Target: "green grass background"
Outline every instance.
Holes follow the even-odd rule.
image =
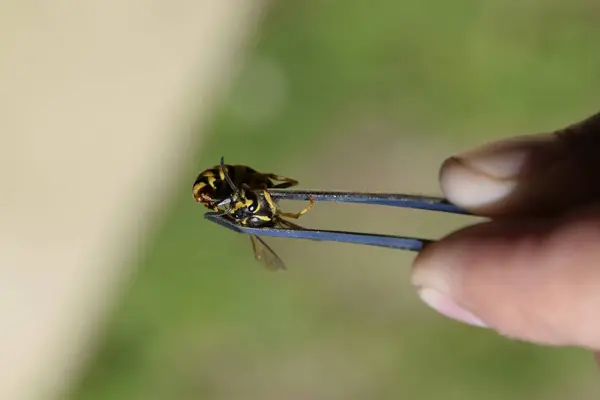
[[[591,356],[579,350],[542,348],[501,338],[486,330],[467,327],[444,319],[420,304],[407,281],[412,254],[337,244],[269,240],[289,266],[288,274],[272,274],[255,264],[248,240],[203,221],[203,209],[191,199],[191,184],[199,171],[217,163],[221,154],[229,161],[298,178],[303,186],[405,192],[424,190],[437,195],[436,174],[440,162],[454,151],[507,135],[556,129],[597,111],[600,58],[598,45],[600,7],[591,1],[487,1],[308,0],[273,2],[230,94],[213,121],[194,170],[189,170],[189,183],[172,195],[172,204],[110,322],[101,345],[70,399],[388,399],[564,398],[565,394],[591,399],[594,377]],[[304,225],[333,224],[343,228],[392,229],[393,233],[438,236],[465,222],[446,217],[399,211],[372,211],[348,207],[340,210],[318,205]]]

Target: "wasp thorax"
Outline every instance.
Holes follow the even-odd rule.
[[[240,220],[249,218],[258,210],[259,206],[259,200],[257,195],[251,192],[248,192],[235,201],[233,205],[233,217]]]

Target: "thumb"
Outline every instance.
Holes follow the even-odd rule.
[[[421,297],[427,304],[448,317],[474,325],[488,327],[506,336],[548,345],[574,345],[600,351],[600,233],[600,208],[596,206],[573,214],[552,218],[491,221],[460,230],[439,241],[427,246],[415,260],[412,279]]]
[[[522,136],[490,143],[450,158],[445,161],[440,172],[440,182],[445,196],[453,203],[477,214],[496,218],[501,217],[523,215],[551,215],[595,201],[600,201],[600,186],[596,184],[600,179],[600,158],[597,153],[600,146],[600,112],[589,118],[560,130],[549,133]]]

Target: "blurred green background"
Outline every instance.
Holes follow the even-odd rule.
[[[422,305],[409,285],[409,267],[414,254],[359,246],[278,239],[266,239],[289,266],[286,274],[273,274],[255,263],[248,239],[203,221],[204,209],[193,201],[190,188],[198,172],[216,164],[220,158],[298,179],[302,187],[440,194],[437,184],[438,165],[450,154],[494,138],[558,128],[597,112],[600,57],[597,47],[599,7],[591,1],[487,1],[308,0],[272,2],[226,101],[216,116],[186,184],[172,195],[172,205],[110,321],[101,345],[70,397],[74,399],[387,399],[556,398],[593,398],[595,378],[591,355],[578,350],[541,348],[504,339],[486,330],[464,326],[444,318]],[[436,238],[473,221],[467,218],[403,210],[382,210],[346,205],[319,204],[300,221],[305,226],[324,226]],[[292,211],[304,205],[283,203]]]

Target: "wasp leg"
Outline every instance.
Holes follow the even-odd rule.
[[[268,205],[272,212],[280,215],[285,217],[297,219],[304,214],[310,210],[314,205],[314,199],[311,195],[309,198],[309,202],[308,206],[304,208],[304,209],[297,213],[293,213],[279,212],[276,204],[267,190],[263,190],[264,195]]]
[[[282,216],[290,218],[298,219],[298,218],[306,213],[311,210],[314,205],[314,199],[311,195],[309,198],[309,204],[303,209],[299,212],[298,213],[294,213],[280,212],[279,214]]]
[[[265,199],[272,213],[275,214],[277,213],[277,207],[274,201],[267,190],[263,190],[263,195],[264,193]]]
[[[211,197],[205,194],[200,194],[200,197],[208,208],[211,208],[218,213],[219,209],[214,202]]]

